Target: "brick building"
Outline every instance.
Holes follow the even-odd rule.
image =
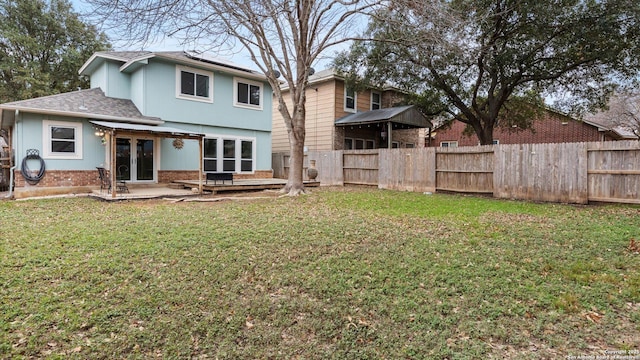
[[[534,122],[531,129],[523,129],[515,127],[509,128],[494,128],[494,144],[547,143],[557,143],[603,141],[608,141],[628,139],[628,134],[615,129],[590,120],[580,121],[547,109],[544,116]],[[434,129],[430,141],[427,138],[427,146],[445,147],[466,146],[476,146],[480,144],[475,133],[465,134],[466,124],[455,120],[452,124],[444,124]]]

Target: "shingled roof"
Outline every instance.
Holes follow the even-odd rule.
[[[160,124],[164,122],[158,117],[150,117],[142,115],[136,106],[131,100],[114,98],[105,96],[104,92],[99,88],[92,88],[94,89],[83,90],[47,96],[31,99],[1,104],[0,109],[9,110],[17,110],[28,112],[75,117],[128,122],[152,124]]]

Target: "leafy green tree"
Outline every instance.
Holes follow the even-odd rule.
[[[639,56],[640,2],[633,0],[567,0],[551,1],[529,0],[455,0],[433,1],[394,0],[371,20],[368,32],[361,37],[366,40],[355,43],[349,52],[341,54],[336,61],[337,68],[355,80],[373,84],[392,83],[406,90],[419,94],[425,113],[441,114],[464,123],[476,134],[482,144],[492,144],[493,130],[498,126],[528,128],[539,105],[544,105],[544,99],[555,99],[554,106],[569,113],[579,114],[603,106],[616,85],[637,77]]]
[[[74,12],[69,0],[0,0],[0,103],[54,94],[88,87],[88,80],[78,75],[78,70],[82,65],[94,52],[111,48],[106,36],[93,26],[82,21],[79,15]]]

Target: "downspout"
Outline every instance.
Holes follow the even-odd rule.
[[[9,193],[4,198],[12,198],[13,194],[14,182],[14,173],[17,166],[17,161],[15,161],[17,151],[18,147],[18,141],[19,137],[17,133],[18,131],[18,127],[19,111],[17,108],[15,111],[15,118],[14,122],[15,134],[16,135],[11,138],[15,138],[15,148],[12,143],[13,151],[14,165],[10,168],[10,172]]]

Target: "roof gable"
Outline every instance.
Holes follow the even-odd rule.
[[[147,64],[149,59],[156,58],[179,64],[197,67],[205,70],[225,72],[257,80],[266,81],[266,75],[241,65],[237,64],[205,54],[199,54],[194,52],[176,51],[162,51],[158,52],[144,51],[110,51],[106,52],[97,52],[92,55],[79,70],[80,75],[91,75],[99,65],[106,61],[115,61],[121,63],[120,72],[131,72],[143,65]]]

